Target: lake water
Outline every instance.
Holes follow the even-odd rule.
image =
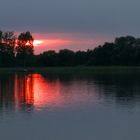
[[[140,140],[140,74],[133,73],[131,74],[121,74],[109,74],[71,75],[67,74],[63,75],[32,74],[0,74],[0,139],[5,140]]]

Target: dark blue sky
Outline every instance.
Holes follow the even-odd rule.
[[[87,32],[109,34],[123,34],[127,33],[139,35],[140,17],[139,12],[140,14],[140,7],[139,9],[140,1],[138,0],[82,0],[9,0],[0,0],[0,22],[1,28],[19,30],[30,29],[36,32]]]

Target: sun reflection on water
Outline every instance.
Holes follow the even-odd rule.
[[[85,84],[83,80],[79,81],[73,80],[64,81],[58,78],[50,79],[40,74],[15,74],[15,75],[5,78],[5,80],[0,80],[0,101],[1,99],[0,106],[0,110],[5,108],[4,107],[12,108],[16,111],[22,110],[27,111],[25,110],[29,111],[33,109],[36,110],[41,110],[45,108],[49,109],[47,110],[52,110],[58,108],[63,108],[71,106],[74,106],[79,103],[80,104],[83,102],[87,102],[92,99],[92,101],[96,101],[96,94],[89,94],[86,92],[94,92],[93,88],[91,89],[87,89],[87,84]],[[9,104],[9,106],[6,105]]]

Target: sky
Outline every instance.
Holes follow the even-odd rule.
[[[0,30],[8,30],[12,31],[19,32],[31,31],[35,39],[35,52],[40,53],[47,50],[59,50],[65,48],[75,50],[83,50],[92,49],[100,44],[102,44],[107,41],[113,41],[115,37],[128,35],[132,35],[138,37],[140,36],[139,25],[140,27],[140,7],[139,9],[140,1],[138,0],[78,0],[0,0]]]

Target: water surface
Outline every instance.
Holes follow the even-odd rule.
[[[139,140],[140,138],[140,75],[135,73],[128,74],[100,74],[80,75],[68,74],[62,75],[33,74],[25,74],[21,73],[11,74],[0,74],[0,138],[5,140],[9,139],[18,140],[30,140],[32,139],[37,140],[41,139],[56,140],[122,140]]]

